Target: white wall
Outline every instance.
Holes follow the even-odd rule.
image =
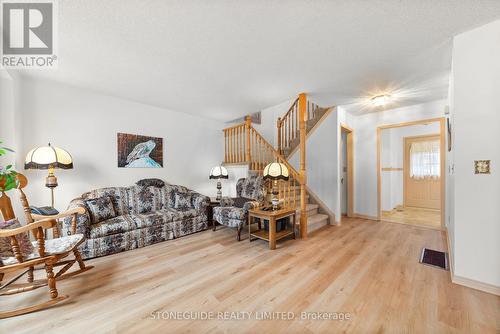
[[[254,124],[254,128],[271,144],[275,147],[277,147],[277,121],[278,117],[283,117],[289,109],[292,104],[294,100],[291,99],[279,104],[262,110],[261,115],[262,124]]]
[[[14,83],[12,78],[6,70],[0,67],[0,141],[4,142],[0,145],[13,149],[16,148],[14,124],[15,124],[14,101]],[[8,153],[7,155],[0,157],[0,165],[5,165],[14,163],[15,155]]]
[[[453,80],[451,102],[453,119],[454,159],[455,166],[454,185],[454,221],[451,225],[454,250],[454,276],[493,285],[500,289],[500,125],[499,99],[500,91],[500,19],[489,24],[459,35],[454,39],[452,76]],[[474,175],[474,160],[491,159],[491,175]]]
[[[394,168],[403,168],[404,158],[404,138],[408,137],[425,135],[440,134],[440,129],[439,122],[432,122],[432,123],[385,129],[381,131],[381,168],[391,167]],[[382,193],[382,210],[389,211],[399,205],[403,205],[403,171],[381,171]]]
[[[60,186],[55,190],[56,205],[57,209],[65,209],[71,199],[90,189],[108,186],[124,186],[133,185],[138,179],[155,177],[163,179],[171,183],[184,185],[208,195],[216,196],[216,181],[208,179],[210,169],[221,162],[223,155],[223,137],[221,133],[224,123],[125,100],[50,82],[23,79],[19,92],[19,111],[23,117],[23,146],[19,156],[20,161],[32,147],[45,145],[49,142],[70,152],[74,160],[74,170],[55,170]],[[164,167],[159,169],[130,169],[117,167],[117,132],[163,137],[164,141]],[[27,192],[32,205],[46,205],[50,203],[49,190],[44,187],[45,171],[26,170],[30,183]]]
[[[377,216],[377,126],[386,125],[439,117],[444,117],[444,113],[447,100],[439,100],[433,102],[398,108],[381,112],[370,113],[358,116],[352,117],[352,124],[354,128],[354,150],[355,198],[354,209],[355,213],[373,217]]]
[[[340,136],[338,115],[337,111],[332,111],[308,138],[306,144],[306,161],[307,183],[308,187],[321,199],[330,210],[334,212],[337,220],[340,218],[340,190],[338,186],[339,174],[339,163],[338,154],[340,146],[339,141]],[[289,162],[299,171],[300,150],[298,150],[289,158]]]

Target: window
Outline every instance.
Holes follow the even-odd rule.
[[[415,179],[436,178],[440,178],[440,145],[439,141],[424,141],[420,142],[411,143],[410,150],[410,177]]]

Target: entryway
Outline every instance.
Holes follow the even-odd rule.
[[[444,224],[444,204],[444,166],[445,158],[444,119],[433,119],[406,123],[395,124],[379,127],[377,132],[378,136],[378,169],[379,219],[385,221],[441,229]]]

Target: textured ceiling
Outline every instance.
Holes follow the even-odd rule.
[[[24,71],[23,75],[53,80],[152,105],[223,120],[227,120],[277,104],[293,97],[301,91],[310,93],[313,99],[324,105],[355,103],[360,106],[366,96],[389,90],[398,99],[398,105],[423,102],[446,97],[451,58],[451,44],[453,35],[500,18],[500,0],[457,0],[283,1],[189,1],[73,0],[59,2],[59,66],[58,70]]]

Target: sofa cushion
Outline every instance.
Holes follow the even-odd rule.
[[[31,259],[33,254],[35,253],[35,249],[30,241],[28,232],[18,234],[15,236],[19,246],[21,254],[23,255],[24,260]],[[11,246],[11,237],[0,237],[0,261],[6,265],[14,263],[9,263],[8,259],[10,258],[17,263],[17,259],[16,261]],[[13,229],[21,227],[21,225],[16,217],[14,219],[6,221],[0,221],[0,230]]]
[[[229,219],[234,219],[245,220],[245,210],[241,208],[231,206],[229,207],[216,207],[213,209],[213,213],[214,219],[216,219],[219,223],[223,224],[223,222]]]
[[[261,176],[250,176],[247,178],[243,178],[238,180],[236,186],[237,197],[243,197],[252,199],[258,201],[263,201],[265,197],[266,193],[263,177]]]
[[[176,193],[175,196],[175,203],[174,208],[180,210],[178,209],[184,210],[192,208],[192,198],[191,194],[187,193]]]
[[[161,211],[167,213],[171,215],[173,221],[177,221],[192,218],[200,215],[199,211],[195,209],[192,208],[186,209],[163,208]]]
[[[151,186],[147,187],[133,186],[129,188],[129,209],[130,213],[134,214],[138,214],[152,212],[159,210],[161,207],[161,196],[160,189],[156,187]]]
[[[179,193],[188,193],[189,189],[183,186],[177,185],[166,184],[165,187],[164,187],[160,189],[162,201],[161,208],[174,208],[175,206],[175,195]]]
[[[90,238],[97,238],[118,233],[122,233],[136,229],[136,225],[132,215],[128,214],[126,215],[118,216],[96,224],[93,224],[90,228]]]
[[[87,208],[91,218],[91,223],[98,223],[117,216],[111,198],[108,196],[98,198],[85,200],[85,204]]]
[[[116,212],[117,216],[129,213],[128,205],[129,207],[128,190],[130,188],[122,187],[108,187],[106,188],[102,188],[93,190],[89,192],[82,194],[81,198],[85,200],[86,199],[90,199],[108,196],[110,197],[113,203],[114,208]]]
[[[154,226],[156,225],[169,224],[173,221],[176,216],[173,212],[166,212],[161,210],[159,211],[141,214],[132,214],[120,216],[92,225],[90,231],[90,238],[97,238],[111,235],[119,233],[123,233],[143,228]]]
[[[235,197],[237,198],[233,198],[233,206],[237,208],[243,208],[246,203],[249,202],[253,201],[252,199],[243,197]]]

